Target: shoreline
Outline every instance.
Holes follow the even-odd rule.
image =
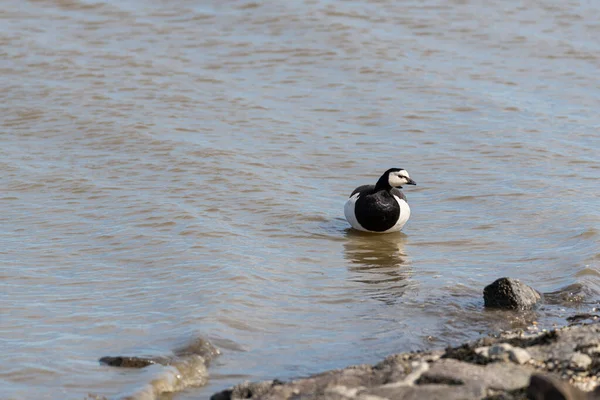
[[[422,399],[466,399],[507,400],[536,399],[595,400],[600,398],[600,320],[596,314],[581,314],[570,317],[570,321],[577,321],[566,326],[535,334],[526,333],[521,330],[505,332],[442,350],[416,351],[391,355],[375,365],[355,365],[284,382],[277,380],[257,382],[245,382],[212,395],[210,400],[262,399],[267,400],[304,399],[363,400]]]
[[[390,400],[394,399],[469,400],[600,400],[600,316],[598,307],[593,307],[590,313],[574,314],[566,318],[566,325],[549,330],[535,331],[516,329],[493,334],[443,349],[419,350],[390,355],[375,365],[363,364],[319,373],[286,381],[276,379],[258,382],[244,382],[213,394],[210,400],[232,400],[251,399],[274,400],[330,399],[335,400]],[[221,352],[204,338],[196,338],[186,345],[176,349],[169,356],[103,356],[99,361],[107,366],[126,368],[155,368],[159,376],[122,398],[133,399],[157,399],[163,394],[206,385],[210,377],[209,364]],[[542,294],[517,279],[500,278],[483,289],[485,308],[511,310],[517,315],[547,301],[553,304],[560,298],[564,301],[583,300],[569,290]]]
[[[518,329],[484,337],[453,347],[435,350],[406,352],[392,355],[373,365],[363,364],[325,372],[285,382],[276,380],[251,383],[245,382],[212,395],[211,400],[232,400],[251,399],[274,400],[328,399],[337,400],[394,400],[399,399],[484,400],[600,400],[600,314],[577,314],[566,318],[568,325],[535,333]],[[485,307],[519,312],[532,309],[544,299],[544,295],[517,279],[500,278],[483,289]]]

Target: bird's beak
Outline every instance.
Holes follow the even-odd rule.
[[[407,182],[406,184],[411,185],[416,185],[416,182],[413,180],[409,178],[408,177]]]

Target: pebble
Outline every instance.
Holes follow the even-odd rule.
[[[488,358],[489,356],[489,347],[487,346],[483,347],[481,347],[474,349],[475,353],[481,356]]]
[[[594,355],[598,353],[600,353],[600,345],[596,345],[595,347],[591,347],[586,349],[585,352],[586,353],[589,355]]]
[[[588,355],[578,352],[576,352],[571,356],[570,361],[573,366],[578,369],[582,370],[586,370],[592,363],[592,359]]]
[[[490,357],[500,356],[514,348],[510,344],[504,343],[499,343],[501,344],[496,344],[490,347],[488,353]]]
[[[513,348],[509,350],[509,359],[514,362],[521,365],[527,362],[531,359],[531,356],[527,350],[521,348],[515,347],[513,347]]]
[[[501,344],[496,344],[490,347],[485,347],[487,346],[477,348],[474,350],[476,354],[487,358],[491,358],[498,359],[508,357],[508,359],[520,365],[527,363],[532,358],[528,351],[519,347],[515,347],[507,343],[499,343]]]

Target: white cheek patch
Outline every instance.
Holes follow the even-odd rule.
[[[409,174],[404,175],[400,175],[400,174],[405,171],[402,171],[398,172],[398,175],[390,175],[389,179],[388,179],[390,186],[395,187],[395,186],[399,186],[407,183],[408,175]]]
[[[399,176],[407,178],[410,178],[408,172],[405,170],[401,170],[403,171],[399,171],[398,174]]]

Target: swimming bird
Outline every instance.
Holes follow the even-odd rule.
[[[362,231],[380,233],[396,232],[401,230],[410,217],[410,209],[405,196],[399,189],[404,185],[416,185],[415,181],[411,179],[407,171],[401,168],[391,168],[381,176],[375,185],[362,185],[354,190],[345,204],[344,213],[347,220],[353,228]]]

